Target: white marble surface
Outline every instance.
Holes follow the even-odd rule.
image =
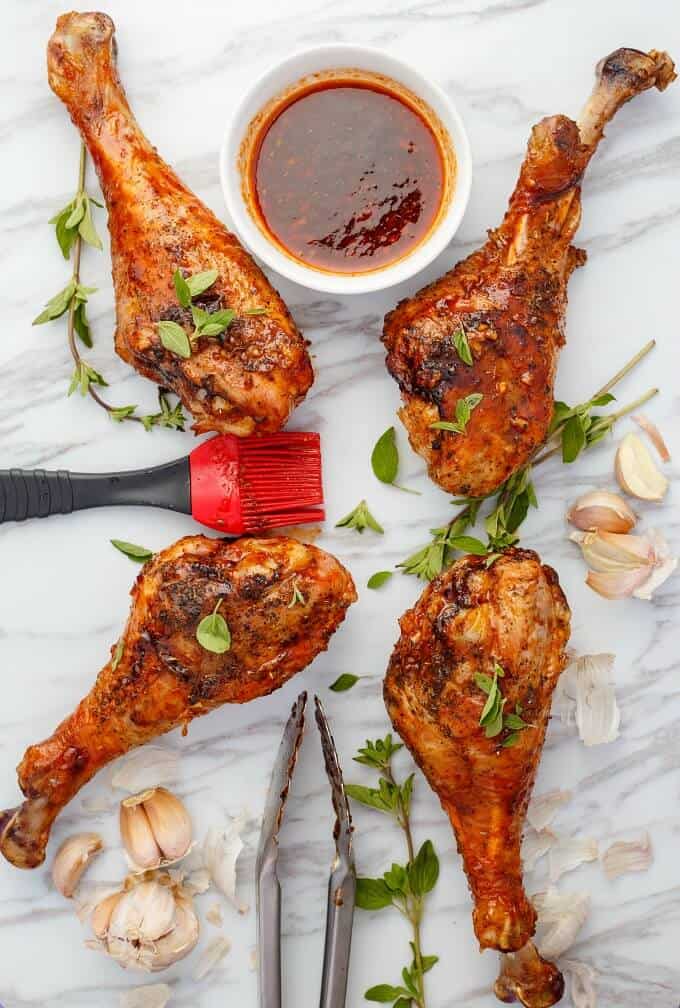
[[[457,100],[469,130],[476,165],[471,204],[454,245],[418,281],[434,277],[475,246],[503,212],[532,122],[548,112],[576,113],[591,85],[594,62],[619,45],[666,48],[680,58],[680,14],[676,0],[599,0],[389,0],[208,2],[110,0],[105,7],[117,23],[122,78],[143,128],[193,189],[222,214],[216,155],[231,102],[250,78],[297,47],[333,40],[378,45],[424,68]],[[281,283],[282,292],[313,346],[317,379],[293,426],[319,429],[324,437],[329,520],[320,543],[348,563],[361,595],[327,654],[278,694],[239,709],[223,709],[164,742],[181,750],[181,785],[200,833],[221,815],[249,809],[251,820],[239,878],[243,899],[252,902],[253,850],[273,754],[290,701],[302,686],[320,692],[331,715],[348,780],[369,780],[369,774],[349,761],[359,743],[387,729],[379,688],[399,616],[421,589],[416,581],[399,575],[380,593],[363,590],[369,574],[399,561],[449,515],[448,497],[430,485],[399,428],[404,481],[424,492],[412,498],[375,482],[368,459],[374,440],[394,419],[398,391],[384,369],[379,335],[382,315],[407,289],[340,302]],[[606,603],[583,586],[584,569],[566,538],[563,514],[569,497],[596,484],[611,483],[613,448],[608,442],[568,470],[550,463],[537,479],[541,506],[527,523],[523,539],[558,569],[573,610],[573,646],[581,651],[614,650],[623,733],[617,742],[591,750],[553,724],[541,764],[537,792],[559,784],[576,792],[557,823],[558,832],[592,834],[604,845],[621,834],[649,829],[656,854],[652,870],[608,884],[599,865],[589,865],[561,880],[561,888],[590,890],[594,909],[572,954],[598,969],[601,1008],[665,1008],[678,1003],[680,712],[676,616],[680,579],[669,581],[654,602]],[[46,220],[72,196],[79,140],[46,82],[44,48],[62,4],[54,0],[6,0],[0,44],[2,75],[2,338],[0,342],[0,465],[111,469],[168,460],[191,449],[192,435],[113,425],[88,401],[64,398],[70,369],[61,322],[33,330],[30,323],[45,298],[64,285],[66,270]],[[568,401],[586,396],[651,335],[660,346],[621,391],[628,399],[653,383],[663,390],[648,411],[669,435],[680,458],[677,299],[680,226],[680,83],[664,94],[646,94],[620,113],[586,178],[580,240],[590,260],[571,280],[567,346],[560,362],[557,392]],[[0,715],[0,807],[16,803],[15,766],[28,743],[44,736],[88,688],[125,620],[134,567],[107,542],[112,535],[159,548],[196,528],[189,518],[133,509],[107,510],[0,529],[0,664],[4,689]],[[0,1002],[7,1008],[109,1008],[138,979],[84,948],[81,924],[51,886],[46,869],[22,873],[0,863]],[[311,1008],[318,1000],[326,878],[331,855],[331,810],[316,737],[309,733],[298,770],[283,835],[285,988],[287,1008]],[[472,935],[469,897],[450,833],[434,797],[419,777],[414,801],[417,837],[432,837],[442,858],[442,876],[425,921],[425,949],[443,958],[428,978],[428,1008],[491,1008],[496,955],[479,955]],[[254,938],[254,915],[225,911],[225,930],[235,944],[223,966],[200,984],[190,982],[191,959],[170,969],[174,1006],[256,1005],[255,978],[248,961]],[[348,1006],[360,1008],[367,985],[398,978],[409,936],[395,912],[357,913]],[[96,348],[90,358],[109,377],[116,402],[154,404],[154,390],[112,354],[113,305],[107,252],[85,251],[82,276],[101,289],[91,302]],[[357,812],[357,862],[364,873],[382,871],[401,851],[398,833],[373,813]],[[123,868],[113,814],[86,816],[78,798],[59,821],[53,844],[74,828],[101,829],[112,846],[92,875],[113,880]],[[364,495],[386,527],[385,537],[335,530],[332,524]],[[663,506],[641,508],[646,523],[662,526],[680,547],[674,490]],[[335,696],[327,686],[343,670],[365,676],[353,692]],[[529,880],[531,892],[545,885],[543,868]],[[105,783],[94,781],[87,793],[106,793]]]

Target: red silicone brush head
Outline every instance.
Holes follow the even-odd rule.
[[[283,526],[316,522],[324,520],[320,440],[318,433],[298,432],[283,432],[272,435],[238,438],[232,435],[219,435],[201,445],[190,454],[191,507],[193,518],[205,525],[231,535],[239,535]]]

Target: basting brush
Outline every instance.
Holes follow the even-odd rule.
[[[134,505],[158,507],[189,514],[202,524],[228,535],[237,535],[289,525],[309,523],[324,520],[320,443],[319,434],[311,432],[284,432],[271,435],[241,438],[231,435],[219,435],[201,444],[187,457],[159,466],[126,472],[91,474],[57,471],[9,469],[0,472],[0,523],[113,505]]]

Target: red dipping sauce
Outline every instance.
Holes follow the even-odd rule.
[[[404,257],[427,238],[439,218],[445,192],[450,186],[450,172],[440,141],[414,96],[385,79],[357,72],[342,77],[332,73],[289,94],[254,121],[247,152],[247,181],[245,186],[248,202],[262,230],[286,253],[306,265],[331,273],[356,274],[383,268]]]

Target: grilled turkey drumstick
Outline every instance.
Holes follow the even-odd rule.
[[[16,867],[31,868],[43,862],[51,825],[61,810],[99,769],[123,753],[226,703],[243,703],[272,692],[309,664],[325,648],[356,596],[351,576],[336,559],[318,548],[287,538],[216,540],[198,535],[182,539],[147,562],[133,587],[131,612],[119,646],[99,675],[92,690],[48,739],[28,749],[18,769],[19,784],[27,800],[19,807],[0,814],[0,850]],[[197,642],[196,629],[201,619],[215,610],[216,603],[231,632],[231,648],[221,655],[206,650]]]
[[[543,744],[553,690],[564,666],[570,619],[569,609],[554,571],[542,565],[534,551],[510,548],[487,567],[485,557],[463,557],[427,587],[418,601],[400,620],[401,634],[390,661],[384,685],[385,702],[393,724],[439,797],[453,826],[474,900],[473,925],[481,947],[507,952],[521,949],[534,933],[536,914],[523,889],[520,847],[524,818]],[[479,682],[490,684],[496,668],[505,716],[518,712],[529,726],[513,733],[512,727],[499,728],[490,738],[479,722],[488,697]],[[561,981],[556,968],[540,959],[533,985],[545,1000],[526,1001],[532,1005],[553,1004],[561,995]]]
[[[93,158],[108,208],[117,320],[115,341],[118,354],[144,376],[176,393],[195,420],[195,432],[270,433],[279,430],[312,384],[313,374],[306,346],[282,300],[233,234],[185,186],[160,157],[136,124],[119,79],[115,62],[114,24],[107,15],[99,13],[71,13],[60,16],[48,47],[48,74],[50,86],[66,105]],[[193,331],[190,311],[179,307],[172,277],[177,268],[189,275],[208,270],[218,271],[217,281],[195,302],[204,309],[232,308],[237,316],[220,339],[200,338],[187,360],[163,348],[156,328],[159,319],[174,321]],[[247,315],[251,309],[262,309],[262,315]]]
[[[575,267],[585,262],[585,253],[570,245],[581,218],[581,178],[608,122],[626,101],[653,85],[662,91],[675,77],[673,63],[666,53],[619,49],[599,64],[595,88],[578,124],[561,114],[543,119],[533,129],[519,179],[501,227],[491,232],[485,245],[437,281],[401,303],[385,319],[383,340],[387,349],[387,367],[400,386],[404,404],[400,414],[413,448],[426,460],[431,478],[445,490],[463,495],[483,496],[492,492],[525,463],[546,438],[553,411],[553,389],[558,351],[563,346],[567,280]],[[465,435],[431,428],[434,422],[456,420],[456,402],[473,393],[484,396],[470,417]],[[458,355],[453,336],[460,331],[466,334],[474,363],[470,367]]]

